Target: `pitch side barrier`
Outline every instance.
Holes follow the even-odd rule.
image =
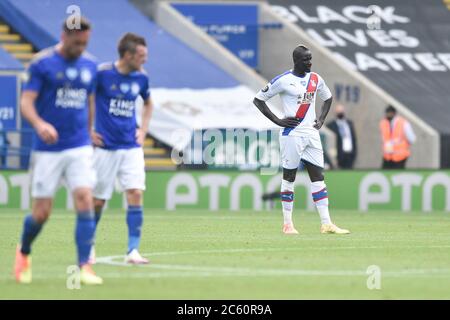
[[[147,172],[146,187],[144,198],[144,206],[146,214],[151,214],[153,209],[161,209],[170,211],[187,209],[212,211],[221,210],[231,211],[250,210],[254,211],[275,210],[281,213],[281,203],[278,198],[269,198],[268,202],[262,199],[265,194],[279,192],[281,177],[281,172],[270,175],[262,175],[256,171],[220,170],[190,170],[177,172],[151,171]],[[412,211],[425,213],[431,211],[450,212],[450,170],[424,170],[378,171],[354,170],[352,171],[327,171],[326,178],[330,201],[334,210],[355,210],[354,213],[370,211],[391,210],[406,212]],[[30,208],[30,179],[27,171],[0,171],[0,215],[2,209],[26,210]],[[295,183],[295,208],[304,211],[315,211],[310,190],[310,182],[306,172],[300,172]],[[55,207],[61,209],[73,209],[72,196],[66,192],[66,188],[59,188],[55,198]],[[116,190],[107,205],[109,209],[119,211],[126,208],[125,198],[120,190]]]

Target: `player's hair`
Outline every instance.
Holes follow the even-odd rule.
[[[391,105],[390,106],[389,104],[385,110],[386,113],[391,112],[395,113],[393,114],[397,113],[397,112],[396,108]]]
[[[295,49],[295,50],[300,49],[301,49],[305,51],[310,49],[309,48],[303,45],[298,45]]]
[[[71,21],[72,17],[68,17],[68,18],[64,20],[62,28],[65,33],[68,34],[76,32],[79,32],[91,30],[91,24],[88,19],[84,17],[80,17],[79,25],[75,27],[72,26],[72,22]]]
[[[298,45],[294,50],[292,54],[292,55],[294,62],[295,63],[298,58],[298,54],[301,52],[303,52],[309,50],[309,48],[303,45]]]
[[[124,58],[123,57],[127,51],[133,54],[136,52],[136,48],[138,45],[142,45],[146,47],[146,42],[144,38],[136,34],[132,33],[126,33],[120,38],[118,46],[118,51],[120,58]]]

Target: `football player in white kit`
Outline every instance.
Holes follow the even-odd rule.
[[[258,92],[254,100],[256,107],[270,120],[283,128],[280,132],[280,142],[283,177],[281,185],[281,198],[284,218],[283,233],[288,234],[298,234],[292,220],[292,215],[294,199],[294,183],[297,171],[301,161],[308,172],[311,182],[311,188],[312,196],[321,219],[321,233],[348,234],[349,231],[338,227],[331,221],[328,208],[328,195],[323,173],[324,159],[319,132],[331,107],[332,95],[324,81],[317,73],[311,72],[312,61],[312,54],[307,47],[301,45],[296,47],[293,53],[294,68],[274,78],[265,88]],[[270,111],[266,103],[271,98],[279,93],[286,118],[280,119]],[[324,101],[320,116],[316,119],[315,106],[316,93]]]

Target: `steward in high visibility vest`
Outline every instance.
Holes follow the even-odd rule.
[[[390,105],[386,110],[386,117],[379,122],[380,129],[383,145],[383,168],[404,168],[407,160],[411,153],[410,150],[410,146],[415,140],[415,136],[410,124],[405,118],[396,115],[396,109]]]

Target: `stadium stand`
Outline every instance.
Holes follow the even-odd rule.
[[[116,47],[119,37],[125,32],[144,33],[146,38],[150,45],[150,58],[145,67],[152,72],[152,87],[179,88],[231,87],[238,84],[235,80],[182,44],[176,39],[167,34],[152,22],[147,19],[126,0],[116,0],[111,7],[109,1],[102,0],[94,2],[86,0],[76,2],[82,10],[82,14],[88,17],[93,23],[93,35],[88,50],[101,61],[111,61],[117,57]],[[70,0],[54,1],[36,1],[17,0],[13,1],[3,1],[5,6],[9,2],[8,10],[2,10],[2,15],[5,20],[28,39],[35,46],[40,50],[56,43],[60,36],[60,28],[66,13],[66,8],[72,4]],[[22,19],[19,23],[17,19],[8,19],[9,15],[17,11],[21,12]],[[197,73],[192,72],[192,65],[196,67]],[[208,77],[200,76],[208,73]],[[124,15],[128,19],[122,19]],[[175,58],[178,63],[174,63]]]
[[[33,46],[21,37],[18,33],[13,31],[5,21],[0,20],[0,46],[16,59],[22,63],[25,68],[33,56],[35,52]]]
[[[325,77],[337,101],[346,104],[355,122],[360,153],[356,165],[359,169],[379,167],[381,155],[381,144],[377,125],[387,104],[393,104],[413,125],[418,137],[417,143],[413,147],[409,167],[422,168],[448,167],[450,159],[447,135],[448,130],[444,97],[438,102],[438,90],[448,94],[444,89],[449,72],[422,72],[423,81],[417,80],[417,71],[409,72],[369,70],[353,70],[349,62],[356,49],[362,52],[377,52],[370,41],[369,48],[349,45],[329,48],[339,53],[339,57],[334,56],[324,43],[314,38],[310,30],[320,33],[331,25],[337,30],[341,28],[347,35],[342,38],[351,44],[359,33],[353,29],[368,29],[365,24],[341,23],[333,26],[333,12],[341,13],[345,5],[327,1],[323,5],[329,21],[325,24],[317,23],[302,24],[301,14],[298,8],[304,8],[313,19],[317,19],[314,1],[304,1],[300,7],[295,1],[281,0],[271,0],[272,9],[265,1],[250,2],[259,4],[258,25],[280,25],[279,29],[260,29],[259,34],[258,70],[261,76],[242,63],[222,46],[214,43],[209,36],[173,10],[169,10],[171,1],[116,0],[113,7],[106,1],[99,1],[94,4],[90,1],[82,0],[77,2],[84,14],[93,21],[94,29],[89,49],[101,62],[116,58],[116,40],[126,31],[144,33],[150,48],[150,58],[146,66],[150,73],[153,96],[157,105],[154,118],[148,129],[154,140],[147,140],[146,156],[160,166],[171,163],[163,149],[151,149],[159,146],[180,147],[179,143],[170,136],[175,129],[186,129],[186,136],[182,139],[181,148],[189,143],[190,135],[197,129],[239,127],[259,130],[272,127],[255,113],[250,102],[256,89],[267,79],[271,79],[281,71],[291,67],[290,50],[301,41],[313,49],[315,70]],[[71,1],[47,1],[5,0],[0,3],[0,18],[38,50],[53,44],[59,39],[60,27],[55,21],[61,21]],[[429,18],[409,23],[407,34],[420,39],[427,37],[424,25],[428,23],[435,32],[447,32],[448,26],[444,20],[449,13],[441,1],[437,7],[437,1],[427,12],[429,17],[438,12],[436,20],[432,25]],[[433,39],[425,41],[416,50],[422,50],[424,45],[444,57],[448,42]],[[400,16],[409,14],[400,12],[405,6],[400,2],[395,8]],[[437,85],[431,85],[430,75],[439,76]],[[397,33],[399,27],[394,24],[389,30]],[[245,116],[235,117],[242,109],[247,112]],[[220,1],[204,1],[204,3],[224,3]],[[217,103],[217,96],[221,97],[221,103]],[[367,8],[365,2],[359,7]],[[351,32],[357,35],[351,38]],[[128,19],[121,19],[125,14]],[[175,1],[187,3],[191,1]]]
[[[357,134],[361,138],[358,142],[359,155],[356,164],[357,168],[375,168],[380,167],[382,152],[378,122],[383,116],[385,107],[389,104],[394,105],[412,124],[417,134],[418,139],[412,148],[412,156],[408,162],[408,168],[436,168],[446,165],[447,158],[444,152],[448,149],[442,144],[438,131],[407,105],[399,99],[398,94],[392,94],[380,86],[362,73],[352,69],[342,57],[337,57],[325,46],[308,35],[296,21],[293,13],[289,11],[289,6],[299,5],[299,3],[280,0],[268,1],[235,1],[229,5],[245,4],[257,4],[259,8],[258,27],[259,25],[258,64],[255,68],[266,79],[271,79],[282,71],[292,67],[291,49],[300,43],[305,44],[312,49],[314,57],[314,70],[325,77],[329,86],[333,90],[335,102],[344,103],[355,121]],[[189,27],[183,19],[178,18],[173,8],[177,8],[178,4],[189,5],[215,4],[224,5],[223,1],[191,1],[187,0],[173,1],[154,1],[150,4],[143,0],[131,0],[144,12],[182,40],[188,45],[209,57],[219,52],[201,36],[194,37],[196,31]],[[240,67],[236,72],[241,79],[253,88],[252,82],[246,81]],[[233,64],[229,61],[225,62],[221,60],[221,66],[225,69]],[[330,155],[335,154],[335,146],[330,142]],[[327,141],[331,141],[328,131],[322,130],[327,136]],[[363,13],[364,21],[370,14]],[[185,20],[190,21],[191,17],[187,15]],[[366,10],[368,6],[358,6]],[[234,26],[231,21],[227,26]],[[278,26],[266,28],[262,26]],[[362,28],[368,28],[365,23]]]
[[[149,59],[145,67],[150,73],[150,79],[153,90],[152,94],[157,106],[149,130],[153,138],[169,146],[174,146],[171,135],[175,128],[187,128],[191,134],[197,128],[212,127],[224,128],[233,126],[247,128],[249,125],[259,130],[273,126],[261,116],[255,116],[252,104],[253,91],[242,85],[230,75],[163,30],[142,14],[130,2],[123,0],[116,0],[111,7],[109,1],[83,1],[76,1],[83,14],[93,22],[92,38],[88,50],[101,61],[111,61],[117,57],[116,47],[119,37],[126,32],[136,32],[144,35],[149,45]],[[39,50],[56,43],[60,35],[60,26],[65,16],[67,7],[73,3],[69,0],[57,1],[28,1],[24,0],[10,1],[2,1],[1,18]],[[148,165],[166,168],[173,166],[167,154],[160,150],[147,150],[146,155],[153,160],[146,161]],[[217,110],[210,97],[220,94],[223,100],[219,107],[234,106],[236,112],[241,112],[241,118],[236,120],[230,109],[225,115],[225,109]],[[186,113],[179,112],[181,107],[197,116],[205,108],[209,110],[201,120],[187,117]],[[250,110],[246,116],[242,116],[242,109]],[[150,147],[155,143],[150,140],[145,144]],[[189,139],[185,137],[184,144],[188,143]],[[223,116],[217,117],[221,112]]]
[[[312,41],[331,50],[347,67],[358,71],[410,110],[430,127],[437,131],[440,137],[440,167],[450,167],[450,116],[449,109],[450,91],[448,90],[450,81],[450,12],[448,8],[448,1],[437,0],[425,1],[390,1],[386,0],[376,1],[376,6],[371,6],[374,1],[366,0],[356,2],[350,0],[337,2],[332,0],[321,1],[305,0],[300,2],[293,0],[269,0],[269,2],[283,20],[294,23],[309,35]],[[420,143],[422,149],[425,144]]]
[[[0,70],[21,70],[23,69],[23,65],[16,59],[12,56],[4,49],[2,44],[0,44]]]
[[[5,24],[0,21],[0,70],[22,70],[23,66],[20,62],[5,49],[8,47],[10,40],[7,40],[10,34],[10,30],[9,26]]]

